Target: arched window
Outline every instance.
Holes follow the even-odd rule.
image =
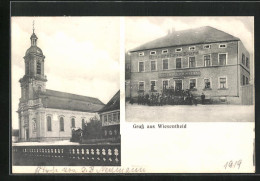
[[[41,62],[39,60],[37,63],[37,74],[41,74]]]
[[[62,117],[60,117],[60,131],[64,131],[64,118]]]
[[[52,131],[52,121],[50,116],[48,116],[47,119],[47,131]]]
[[[71,127],[74,128],[75,128],[75,119],[73,117],[71,120]]]
[[[85,121],[86,120],[82,119],[82,129],[84,129],[85,125]]]

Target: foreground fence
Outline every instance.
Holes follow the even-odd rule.
[[[49,145],[43,146],[44,145],[36,146],[13,146],[12,151],[13,155],[12,156],[13,165],[20,166],[24,165],[25,166],[121,166],[121,148],[120,144],[111,144],[109,145],[61,145],[53,146]]]

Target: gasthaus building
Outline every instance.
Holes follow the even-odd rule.
[[[253,86],[249,84],[250,80],[250,56],[240,39],[229,34],[209,26],[181,31],[174,31],[170,32],[165,36],[142,45],[129,51],[130,53],[131,71],[130,84],[130,96],[135,99],[140,93],[144,94],[153,92],[157,92],[161,93],[164,88],[172,88],[176,90],[183,90],[190,89],[194,96],[200,96],[203,92],[207,98],[211,99],[215,102],[222,102],[234,104],[253,104]]]

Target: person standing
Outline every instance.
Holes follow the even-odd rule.
[[[203,92],[202,91],[201,99],[203,105],[205,102],[205,96]]]

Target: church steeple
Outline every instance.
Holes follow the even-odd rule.
[[[44,62],[45,56],[44,56],[42,51],[37,45],[37,39],[38,39],[35,33],[34,22],[33,23],[33,32],[30,38],[31,40],[31,46],[27,50],[24,57],[25,69],[25,75],[19,81],[21,85],[22,93],[22,101],[26,101],[32,99],[36,99],[37,95],[37,92],[41,91],[45,91],[45,84],[47,80],[47,78],[44,73]]]
[[[33,35],[32,33],[30,40],[31,38],[31,46],[37,46],[37,39],[38,39],[35,33],[34,32],[35,28],[34,27],[34,20],[33,22]]]

